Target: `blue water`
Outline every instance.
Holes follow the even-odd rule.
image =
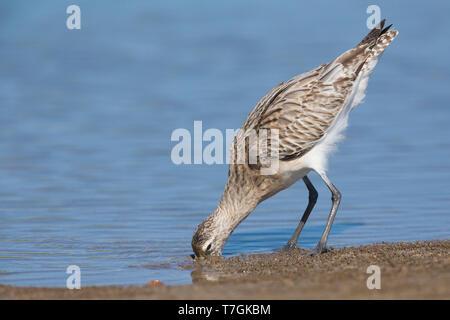
[[[65,9],[73,2],[60,0],[35,2],[14,0],[0,2],[0,284],[43,286],[66,286],[66,267],[75,264],[81,268],[82,285],[141,284],[157,279],[169,284],[190,283],[190,271],[177,269],[191,253],[190,242],[195,226],[214,210],[223,190],[227,174],[227,165],[174,165],[170,159],[172,131],[177,128],[193,129],[193,120],[203,120],[203,128],[239,128],[260,97],[281,81],[328,61],[357,43],[366,33],[367,5],[378,4],[383,14],[401,33],[382,58],[371,78],[365,103],[352,113],[346,139],[331,160],[329,177],[344,195],[328,244],[337,247],[384,241],[407,241],[449,238],[450,178],[450,67],[448,63],[450,20],[450,3],[435,1],[424,6],[410,1],[321,1],[317,3],[294,1],[86,1],[77,1],[82,13],[82,30],[67,30]],[[269,252],[282,246],[290,238],[307,203],[307,190],[301,181],[262,204],[234,232],[224,250],[225,255],[255,252]],[[319,192],[319,201],[301,236],[300,245],[311,249],[320,238],[330,207],[330,193],[314,173],[311,177]]]

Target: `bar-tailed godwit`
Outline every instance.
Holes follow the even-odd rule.
[[[330,62],[279,84],[263,97],[249,115],[232,143],[228,179],[223,195],[215,211],[196,228],[192,241],[192,247],[196,256],[221,255],[223,247],[233,231],[254,209],[258,204],[282,190],[287,188],[299,179],[303,179],[309,192],[309,202],[297,228],[285,248],[295,248],[301,231],[315,205],[318,194],[307,175],[311,171],[315,171],[329,188],[332,195],[332,208],[319,243],[311,252],[315,255],[326,251],[326,244],[330,230],[341,200],[341,194],[328,178],[326,172],[328,157],[338,141],[342,138],[350,111],[363,101],[370,74],[382,53],[398,34],[396,30],[389,30],[390,26],[384,28],[384,19],[357,45]],[[244,142],[244,159],[249,160],[249,151],[253,147],[244,133],[253,130],[259,133],[262,129],[277,132],[277,170],[272,174],[261,174],[261,161],[254,164],[246,161],[238,162],[239,154],[237,146]],[[268,150],[273,145],[269,141]]]

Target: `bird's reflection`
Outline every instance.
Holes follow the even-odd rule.
[[[203,269],[199,268],[194,270],[191,273],[192,283],[204,283],[208,282],[208,283],[212,282],[216,282],[223,279],[223,277],[220,272],[201,270]]]

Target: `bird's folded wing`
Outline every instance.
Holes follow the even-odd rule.
[[[383,20],[355,47],[347,51],[328,64],[321,65],[312,70],[297,76],[286,82],[280,83],[261,99],[249,115],[242,128],[242,132],[255,131],[258,135],[261,129],[271,130],[276,129],[279,136],[278,143],[278,160],[291,160],[302,156],[314,147],[326,134],[339,114],[349,102],[355,81],[359,74],[371,71],[370,62],[383,52],[397,34],[396,30],[388,31],[390,26],[383,29],[385,21]],[[271,157],[271,145],[276,146],[269,141],[265,154]],[[240,142],[245,139],[245,134],[240,134],[235,141],[235,145]],[[247,150],[255,149],[255,144],[247,143]],[[265,133],[264,137],[271,136]]]
[[[261,100],[249,116],[244,126],[245,130],[254,129],[258,132],[262,129],[272,130],[277,129],[279,134],[278,149],[278,156],[280,160],[290,160],[301,156],[310,150],[324,135],[343,106],[346,97],[351,89],[353,79],[345,74],[341,63],[334,62],[328,65],[322,65],[317,68],[278,85]]]

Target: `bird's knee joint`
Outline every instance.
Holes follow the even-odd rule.
[[[315,190],[314,190],[310,192],[309,195],[309,200],[310,202],[314,202],[315,203],[317,201],[318,197],[318,192]]]
[[[333,203],[335,201],[340,201],[342,197],[340,192],[337,189],[336,191],[332,193],[332,199]]]

